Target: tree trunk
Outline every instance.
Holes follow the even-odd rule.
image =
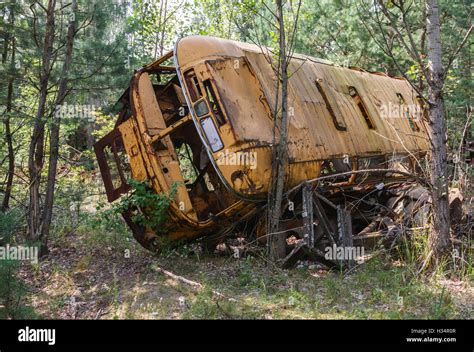
[[[159,13],[158,22],[156,25],[157,28],[156,29],[157,31],[155,35],[154,51],[154,55],[153,58],[156,59],[158,54],[158,47],[160,40],[160,36],[163,31],[162,21],[163,13],[163,1],[161,0],[160,3],[160,9]],[[159,51],[162,52],[162,50]]]
[[[41,244],[43,253],[47,251],[47,247],[54,203],[54,193],[56,180],[57,164],[59,153],[60,116],[53,116],[53,121],[51,125],[50,136],[50,152],[47,183],[41,230]],[[64,60],[55,105],[58,106],[62,104],[66,96],[67,92],[68,75],[72,58],[73,47],[76,28],[75,14],[77,11],[77,0],[72,0],[72,8],[73,16],[69,22],[66,43]]]
[[[11,34],[7,34],[2,61],[6,65],[8,53],[8,47],[11,41],[11,54],[10,69],[7,90],[6,117],[4,121],[5,133],[5,137],[7,145],[8,155],[8,173],[4,196],[0,210],[4,213],[9,207],[9,203],[11,195],[13,183],[15,164],[15,158],[13,146],[10,119],[10,115],[12,110],[13,100],[13,86],[14,80],[15,58],[16,45],[15,44],[15,37]],[[13,31],[15,18],[14,17],[14,4],[13,2],[9,12],[10,20],[10,25]]]
[[[44,130],[45,122],[44,117],[48,92],[48,86],[54,37],[55,25],[55,17],[54,13],[56,0],[49,0],[46,13],[46,24],[42,60],[42,65],[40,77],[39,94],[38,106],[29,149],[28,162],[28,168],[30,180],[29,193],[28,218],[28,239],[33,241],[38,239],[40,235],[41,214],[40,203],[40,182],[44,156]]]
[[[441,48],[439,12],[438,4],[437,0],[427,0],[426,4],[427,8],[426,28],[428,43],[429,76],[431,81],[429,85],[429,132],[432,145],[430,168],[430,179],[433,187],[431,192],[432,198],[432,227],[429,240],[429,245],[433,254],[433,258],[437,261],[446,252],[449,242],[449,232],[450,228],[449,209],[448,183],[447,172],[447,130],[442,92],[444,71],[441,60],[442,55]]]
[[[281,82],[281,119],[278,118],[278,112],[275,111],[276,116],[275,121],[279,127],[273,131],[279,131],[279,136],[278,143],[273,147],[277,149],[273,154],[273,167],[271,196],[268,209],[269,227],[268,225],[269,235],[268,242],[270,259],[274,262],[283,258],[286,254],[286,237],[284,233],[279,234],[283,192],[287,159],[287,126],[288,104],[288,61],[286,49],[286,43],[282,0],[276,0],[277,14],[279,25],[279,72],[276,73]]]
[[[426,45],[427,25],[423,27],[420,39],[420,54],[422,58],[426,57]],[[419,74],[418,88],[421,93],[424,93],[425,86],[424,83],[424,78],[423,74]],[[424,7],[423,10],[423,18],[427,19],[426,7]]]
[[[167,9],[168,5],[167,4],[167,0],[164,0],[164,13],[163,18],[164,19],[160,20],[161,41],[160,39],[160,56],[163,56],[164,50],[164,45],[165,31],[167,19]]]

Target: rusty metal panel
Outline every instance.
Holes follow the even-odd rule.
[[[177,191],[175,197],[175,202],[172,206],[188,216],[195,221],[196,216],[183,180],[179,166],[177,155],[171,140],[168,135],[164,137],[159,141],[154,141],[153,146],[157,143],[162,143],[163,147],[156,150],[152,147],[152,140],[151,135],[157,135],[167,127],[165,122],[154,92],[153,87],[148,74],[145,72],[137,75],[138,84],[134,93],[133,98],[136,108],[137,119],[146,122],[142,127],[142,136],[148,156],[147,160],[149,165],[154,170],[154,175],[158,176],[154,183],[157,192],[169,191],[175,183]]]
[[[144,163],[141,151],[136,132],[136,124],[133,119],[129,119],[118,126],[129,160],[132,175],[135,180],[141,181],[145,181],[148,177]]]
[[[427,150],[428,146],[423,130],[415,133],[411,130],[408,120],[400,119],[381,118],[381,105],[396,104],[396,92],[401,92],[410,103],[417,104],[413,99],[414,93],[408,82],[383,75],[369,73],[362,70],[350,69],[327,64],[327,62],[296,54],[290,67],[290,106],[293,105],[294,114],[289,123],[289,148],[293,150],[293,158],[300,161],[305,160],[324,159],[331,156],[345,154],[356,155],[378,153],[406,152],[407,150]],[[178,52],[183,66],[191,66],[209,57],[222,57],[231,62],[230,56],[240,60],[246,56],[257,76],[271,108],[274,106],[276,78],[261,48],[257,46],[213,38],[189,37],[179,43]],[[314,86],[315,79],[322,79],[330,89],[328,94],[335,105],[334,109],[347,124],[347,133],[336,131],[330,115],[326,112],[322,100]],[[245,115],[249,108],[243,98],[232,91],[232,86],[239,83],[227,80],[225,84],[229,94],[229,99],[237,111],[241,111],[238,117],[232,116],[237,122],[233,127],[237,130],[256,123]],[[347,91],[348,86],[355,86],[360,93],[371,117],[377,127],[372,131],[367,128],[359,110]],[[259,133],[264,136],[260,140],[265,140],[267,128],[263,116],[260,120]],[[191,48],[199,48],[199,53],[191,53]],[[251,92],[254,84],[251,80],[248,86]],[[311,131],[310,137],[306,131]],[[191,54],[184,57],[184,53]],[[301,147],[306,147],[302,152]]]
[[[258,81],[245,58],[210,60],[206,62],[211,74],[214,79],[224,106],[228,113],[229,118],[235,134],[235,138],[240,141],[257,140],[263,143],[271,143],[272,136],[271,129],[273,123],[270,115],[270,111],[264,99],[264,94],[261,89]]]
[[[166,128],[163,116],[155,96],[155,93],[153,89],[152,83],[147,73],[142,73],[138,81],[138,94],[140,98],[143,117],[146,123],[147,131],[150,136],[158,134],[162,130]]]
[[[128,192],[131,188],[126,181],[121,168],[120,163],[117,162],[117,149],[116,145],[117,141],[121,141],[121,135],[119,129],[115,129],[99,140],[94,146],[95,152],[107,195],[108,201],[111,202],[119,198],[121,194]],[[117,170],[118,174],[114,175],[111,174],[111,168],[109,162],[113,164],[113,169]],[[107,159],[106,153],[111,154],[113,160]],[[119,181],[119,185],[117,186],[113,184],[117,181]]]
[[[164,225],[169,231],[168,238],[172,240],[202,236],[230,227],[235,219],[252,213],[257,208],[253,202],[267,198],[272,168],[273,121],[272,112],[279,104],[275,101],[277,80],[263,48],[254,45],[208,37],[193,36],[182,39],[176,44],[174,55],[176,67],[162,65],[172,57],[172,52],[136,72],[131,82],[129,108],[119,119],[114,133],[96,145],[96,151],[109,198],[113,200],[119,195],[114,188],[103,150],[104,145],[119,136],[129,156],[133,177],[140,180],[149,179],[157,193],[167,192],[175,182],[179,183],[177,195],[169,210],[170,220]],[[323,60],[295,54],[290,65],[288,127],[288,144],[289,162],[286,168],[285,190],[317,177],[331,164],[337,171],[357,169],[365,157],[381,157],[383,161],[387,155],[409,155],[427,151],[429,147],[425,125],[418,111],[410,115],[393,118],[384,115],[384,108],[399,104],[401,95],[407,105],[418,105],[416,94],[406,81],[378,73],[369,73],[359,69],[342,68]],[[194,147],[193,156],[198,161],[202,161],[200,154],[204,153],[211,161],[209,168],[213,173],[213,182],[227,192],[218,196],[208,189],[196,196],[184,184],[175,146],[189,139]],[[149,76],[162,72],[177,72],[177,77],[169,83],[176,99],[160,100],[158,91],[164,92],[163,85],[153,85]],[[202,126],[203,118],[214,123],[223,148],[211,150]],[[184,75],[194,71],[198,86],[202,91],[198,99],[192,99]],[[221,161],[229,155],[255,155],[256,165],[238,162]],[[177,118],[172,111],[186,104],[191,118]],[[196,102],[204,102],[209,110],[199,117],[194,108]],[[225,200],[225,205],[212,214],[209,210],[212,204]],[[217,100],[221,112],[216,113],[210,100]],[[356,99],[350,94],[349,87],[354,87],[358,93]],[[357,180],[354,175],[345,179],[346,184]],[[145,243],[153,236],[147,231]],[[341,164],[344,158],[350,158],[346,165]],[[215,90],[209,94],[206,89]]]
[[[383,106],[393,105],[399,92],[411,103],[414,93],[408,82],[381,74],[372,74],[359,69],[342,68],[324,61],[301,55],[295,55],[290,65],[288,147],[289,158],[287,186],[301,182],[310,177],[317,177],[323,160],[335,158],[408,153],[429,150],[424,129],[413,133],[408,120],[386,118],[381,114]],[[264,49],[254,45],[206,37],[190,37],[182,40],[177,44],[176,54],[179,58],[182,72],[193,67],[202,79],[213,79],[219,91],[219,95],[231,121],[233,136],[224,137],[225,147],[233,152],[244,151],[255,151],[258,155],[259,163],[258,170],[219,164],[219,170],[230,185],[243,195],[265,193],[270,176],[271,160],[264,146],[271,146],[273,124],[271,113],[275,106],[277,80]],[[351,86],[356,88],[361,97],[356,100],[348,93]],[[315,82],[320,82],[326,96],[324,97]],[[266,104],[259,104],[256,99],[257,95]],[[375,128],[367,124],[366,118],[373,122]],[[207,62],[207,69],[202,66]],[[214,152],[214,159],[219,157]]]

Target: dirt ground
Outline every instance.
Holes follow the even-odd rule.
[[[472,319],[474,307],[474,290],[471,279],[462,280],[442,278],[420,279],[412,277],[409,270],[391,257],[384,254],[376,256],[348,274],[329,271],[324,267],[315,263],[300,263],[297,268],[289,270],[269,269],[264,261],[259,257],[235,258],[230,255],[205,255],[187,248],[159,255],[151,254],[132,242],[123,248],[115,248],[106,244],[95,248],[86,245],[88,239],[79,237],[73,241],[69,240],[52,244],[49,256],[37,265],[24,265],[21,270],[21,278],[29,285],[29,292],[24,299],[26,304],[31,306],[39,317],[49,319],[227,319],[277,319],[281,318],[298,319],[376,319],[447,318]],[[157,268],[162,268],[174,274],[197,283],[202,286],[191,285],[164,274]]]

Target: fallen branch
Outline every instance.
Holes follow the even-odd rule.
[[[181,276],[175,274],[160,267],[154,267],[153,269],[159,272],[164,275],[169,277],[173,279],[191,286],[199,291],[205,288],[204,287],[201,283],[200,283],[193,281]],[[212,289],[211,292],[216,296],[225,299],[229,301],[236,302],[237,300],[227,297],[219,292],[215,290]]]
[[[418,272],[417,272],[415,276],[419,276],[425,269],[428,265],[430,261],[433,254],[433,250],[430,250],[430,251],[427,256],[421,267]]]
[[[97,320],[102,316],[108,313],[108,310],[104,310],[103,308],[100,308],[97,313],[94,319],[95,320]]]

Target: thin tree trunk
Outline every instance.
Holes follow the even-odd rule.
[[[420,54],[423,59],[426,55],[426,44],[427,26],[424,26],[420,39]],[[419,74],[419,81],[418,85],[419,91],[423,93],[424,91],[424,78],[423,74]],[[427,7],[423,8],[423,18],[427,19],[426,8]]]
[[[41,214],[40,203],[40,180],[44,157],[44,130],[45,122],[44,117],[48,92],[48,85],[50,73],[50,68],[53,48],[55,25],[55,17],[54,13],[56,0],[49,0],[46,13],[46,27],[44,41],[40,79],[38,107],[29,149],[28,162],[28,168],[30,180],[29,193],[28,220],[28,239],[33,240],[37,240],[40,235]]]
[[[286,254],[286,238],[284,233],[279,234],[283,192],[287,159],[287,126],[288,104],[288,68],[286,47],[286,43],[282,0],[276,0],[277,14],[279,25],[279,61],[280,73],[281,85],[281,94],[282,98],[281,105],[280,133],[273,161],[274,166],[273,169],[277,173],[272,175],[272,193],[271,202],[269,205],[269,227],[270,232],[269,241],[269,253],[271,261],[276,261],[283,258]],[[279,121],[277,116],[275,122]]]
[[[11,55],[10,68],[7,91],[6,113],[6,117],[4,121],[5,133],[5,137],[7,145],[8,155],[8,173],[4,196],[0,210],[4,212],[8,209],[12,190],[15,166],[15,158],[12,137],[10,119],[11,119],[10,115],[12,110],[13,98],[14,69],[15,65],[16,38],[9,33],[6,39],[2,61],[3,64],[6,64],[8,53],[8,46],[11,41]],[[11,29],[13,28],[15,20],[14,13],[14,7],[15,3],[13,2],[9,12]]]
[[[42,251],[43,255],[47,251],[47,247],[52,216],[54,200],[54,193],[56,180],[57,164],[59,153],[60,115],[54,116],[50,131],[50,152],[47,182],[44,209],[42,218],[41,235],[40,234],[41,240]],[[72,59],[73,46],[76,29],[76,25],[75,16],[73,15],[69,23],[66,42],[64,61],[62,69],[56,101],[56,106],[61,105],[66,97],[67,90],[68,76]],[[77,13],[77,0],[72,0],[72,8],[73,14]]]
[[[430,168],[430,175],[432,186],[432,227],[429,240],[429,244],[433,254],[433,259],[438,260],[446,252],[449,242],[449,232],[450,228],[449,209],[447,168],[447,130],[442,92],[444,71],[441,60],[442,55],[440,33],[439,10],[437,0],[427,0],[426,4],[427,8],[427,18],[426,20],[427,28],[429,71],[431,82],[429,85],[429,130],[432,146]]]
[[[157,26],[157,31],[155,37],[154,54],[154,58],[157,58],[159,41],[160,41],[160,32],[163,32],[162,18],[163,10],[163,0],[160,0],[160,8]],[[161,49],[160,52],[162,51]]]
[[[167,19],[167,0],[161,0],[164,1],[164,12],[163,19],[159,21],[161,21],[162,22],[161,27],[161,32],[160,51],[160,56],[163,56],[164,49],[164,45],[165,31]]]

